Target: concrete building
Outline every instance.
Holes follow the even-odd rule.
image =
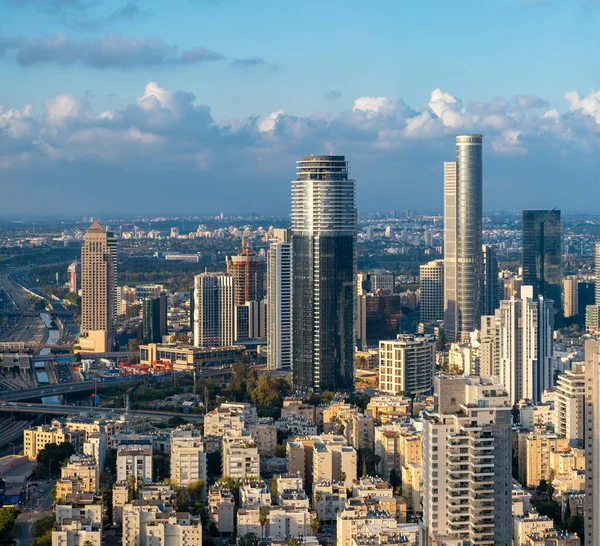
[[[259,454],[263,457],[274,457],[276,452],[277,440],[277,429],[272,418],[258,418],[255,424],[250,424],[246,427],[256,443]]]
[[[579,279],[573,276],[569,276],[563,280],[563,314],[565,318],[573,317],[579,315],[579,296],[578,292],[579,284]]]
[[[347,489],[345,483],[335,481],[321,480],[313,484],[313,509],[316,513],[317,518],[322,522],[332,522],[336,520],[338,513],[344,510],[347,497]]]
[[[257,536],[261,536],[268,537],[269,543],[281,544],[286,542],[293,538],[301,540],[312,535],[311,522],[311,514],[307,508],[296,508],[289,506],[272,506],[261,509],[241,509],[238,513],[238,527],[237,532],[238,536],[242,536],[246,534],[253,533]],[[266,514],[266,520],[264,526],[260,524],[260,516],[261,512]]]
[[[30,459],[35,460],[39,452],[48,444],[52,443],[59,444],[67,442],[72,444],[76,452],[80,452],[80,447],[84,439],[84,434],[78,430],[73,430],[57,421],[53,421],[51,425],[41,425],[23,430],[24,454]]]
[[[584,436],[585,388],[585,365],[582,363],[574,363],[572,369],[564,372],[558,375],[556,388],[553,393],[554,407],[554,431],[558,434],[567,438],[570,444],[574,446],[583,445]]]
[[[240,495],[240,508],[247,509],[253,509],[271,505],[271,491],[264,480],[256,479],[249,479],[243,481],[240,485],[239,491]]]
[[[80,286],[81,264],[79,261],[73,261],[68,267],[67,272],[68,280],[67,285],[70,293],[78,294]]]
[[[221,347],[234,345],[234,288],[235,284],[234,277],[230,275],[204,273],[194,277],[194,345],[198,347]]]
[[[250,434],[246,431],[229,431],[223,436],[222,451],[222,475],[236,480],[240,480],[246,478],[260,476],[260,457],[256,443]]]
[[[199,521],[193,521],[189,513],[181,512],[163,512],[159,510],[149,510],[146,506],[126,505],[123,514],[123,546],[178,546],[182,545],[197,546],[202,546],[202,526]]]
[[[241,253],[234,256],[228,256],[226,261],[227,267],[227,271],[234,279],[234,306],[241,306],[250,301],[259,301],[263,300],[265,287],[264,282],[265,257],[258,254],[248,246],[243,239]]]
[[[354,412],[349,417],[346,421],[344,432],[348,443],[357,450],[368,450],[373,448],[374,444],[374,420],[372,416]]]
[[[538,486],[542,480],[550,481],[551,474],[552,470],[551,465],[551,454],[568,450],[569,448],[569,443],[567,439],[554,433],[544,431],[542,432],[531,432],[519,434],[518,445],[519,479],[520,483],[529,488],[534,488]]]
[[[222,403],[219,407],[206,414],[204,421],[204,432],[205,436],[215,436],[222,437],[226,431],[240,431],[247,428],[251,425],[256,424],[258,420],[256,408],[248,403]]]
[[[444,162],[444,297],[445,329],[447,337],[450,341],[460,340],[462,332],[469,333],[479,327],[481,311],[482,250],[482,135],[456,135],[456,162]]]
[[[420,319],[421,323],[425,323],[442,320],[444,319],[444,264],[443,260],[435,260],[425,264],[420,265]]]
[[[102,533],[101,529],[94,529],[92,525],[84,520],[74,519],[76,520],[65,520],[61,523],[56,524],[56,528],[52,532],[52,546],[101,546],[102,540]]]
[[[510,400],[507,393],[495,378],[452,376],[437,376],[435,380],[436,412],[424,412],[423,437],[423,529],[425,545],[448,542],[462,545],[466,542],[489,545],[510,546],[512,542],[512,521],[511,502],[512,488],[511,465],[512,456],[511,439],[512,416]]]
[[[514,546],[528,546],[528,536],[534,534],[548,530],[554,529],[554,523],[552,519],[546,516],[540,514],[536,510],[514,518]]]
[[[406,394],[414,396],[431,393],[435,364],[435,346],[433,338],[408,335],[399,335],[396,340],[379,342],[379,389],[384,392],[392,394]]]
[[[100,491],[100,483],[99,478],[100,474],[100,470],[94,457],[83,455],[71,455],[69,463],[61,468],[61,480],[77,480],[76,490],[80,492],[85,492],[94,493]]]
[[[338,514],[336,525],[337,531],[337,546],[353,546],[353,538],[366,533],[369,528],[380,531],[387,529],[396,531],[398,527],[397,521],[393,515],[387,512],[377,510],[369,511],[359,508],[357,509],[350,507]]]
[[[235,501],[232,493],[228,487],[223,484],[216,483],[210,486],[208,496],[209,517],[216,525],[220,533],[225,534],[233,533],[235,529]]]
[[[79,343],[82,352],[106,352],[113,350],[117,308],[116,293],[117,265],[117,240],[113,232],[108,232],[98,222],[94,222],[85,234],[81,252],[81,336]]]
[[[267,256],[267,298],[268,302],[267,321],[267,338],[268,344],[267,363],[268,369],[291,369],[292,356],[292,255],[291,234],[289,230],[275,230],[279,233],[276,242],[271,243]]]
[[[153,481],[152,451],[149,447],[133,446],[120,446],[117,452],[117,481],[127,481],[129,476],[133,476],[136,481],[140,481],[144,483],[149,483]]]
[[[499,317],[500,322],[498,347],[499,353],[500,379],[508,391],[513,404],[525,399],[541,402],[542,393],[553,386],[553,346],[552,341],[554,321],[554,302],[541,296],[533,297],[533,288],[529,286],[522,286],[520,299],[503,300],[500,304]]]
[[[482,306],[481,315],[493,315],[499,304],[499,295],[498,286],[499,282],[498,269],[498,260],[495,247],[493,245],[485,244],[482,247],[482,281],[481,302]]]
[[[188,427],[180,427],[174,430],[171,435],[170,448],[170,475],[171,483],[176,487],[185,487],[199,480],[203,480],[206,484],[207,476],[207,461],[203,439],[198,430]]]
[[[320,392],[324,390],[339,391],[352,391],[354,387],[354,321],[356,294],[355,284],[356,264],[357,216],[355,205],[355,184],[348,176],[348,163],[344,156],[305,156],[297,164],[297,180],[292,182],[293,306],[292,342],[293,360],[293,385],[299,390]]]
[[[598,478],[600,474],[600,340],[587,340],[585,344],[585,449],[586,463],[585,473],[586,477],[585,500],[585,544],[596,544],[600,539],[600,482]]]

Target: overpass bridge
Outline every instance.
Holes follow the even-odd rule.
[[[151,420],[162,421],[174,417],[181,417],[191,422],[199,422],[203,421],[204,415],[195,413],[187,413],[171,411],[129,410],[122,408],[108,408],[84,406],[65,406],[48,404],[28,403],[0,402],[0,413],[17,413],[43,415],[55,415],[59,416],[72,415],[78,415],[84,412],[92,412],[103,415],[126,414],[145,417]]]
[[[115,378],[108,378],[96,381],[73,382],[36,387],[11,391],[4,391],[0,392],[0,401],[6,402],[38,399],[50,396],[90,392],[103,389],[130,383],[131,384],[146,380],[163,380],[174,376],[171,374],[165,375],[142,375],[122,376]],[[197,378],[215,377],[229,375],[233,372],[231,368],[205,368],[202,372],[197,374]]]

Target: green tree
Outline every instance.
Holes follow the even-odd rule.
[[[175,417],[171,417],[168,421],[168,426],[171,428],[175,428],[188,423],[188,421],[183,418],[178,416],[173,416]]]
[[[257,536],[253,533],[249,533],[239,538],[238,542],[238,546],[258,546],[259,542],[259,540]]]
[[[60,444],[52,443],[47,444],[43,449],[39,451],[36,459],[39,465],[43,470],[43,475],[56,474],[63,465],[68,461],[69,457],[75,453],[75,450],[73,446],[70,442],[64,442]]]
[[[265,512],[261,511],[259,513],[259,522],[261,526],[262,534],[263,538],[265,534],[265,529],[268,519],[267,515]]]
[[[113,523],[113,497],[111,488],[107,488],[102,490],[102,502],[104,507],[106,511],[106,517],[109,524],[112,525]]]
[[[139,316],[139,315],[141,311],[141,305],[139,304],[133,304],[128,307],[128,308],[125,315],[125,318],[129,320],[135,317]]]
[[[301,546],[301,543],[299,539],[294,537],[295,538],[290,538],[287,542],[287,546]]]
[[[4,507],[0,509],[0,537],[6,536],[11,533],[14,526],[17,518],[19,514],[19,510],[13,507]]]
[[[277,485],[277,481],[280,476],[279,474],[276,474],[272,477],[271,482],[271,492],[272,496],[277,496],[278,490]]]
[[[107,450],[105,463],[106,469],[114,476],[116,476],[117,470],[117,449],[113,448]]]
[[[319,533],[321,526],[320,520],[316,517],[311,519],[311,524],[310,522],[312,532],[315,536]]]
[[[176,498],[177,510],[181,512],[188,512],[190,507],[190,496],[188,492],[185,488],[179,488],[176,494]]]
[[[136,338],[133,338],[128,341],[128,351],[132,352],[137,351],[139,350],[140,342],[140,340]]]

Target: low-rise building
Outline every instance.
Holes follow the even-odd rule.
[[[42,425],[28,428],[23,431],[24,449],[24,453],[30,460],[35,460],[39,452],[49,444],[61,444],[66,442],[72,444],[76,453],[79,453],[84,439],[83,433],[78,430],[71,429],[59,421],[54,420],[51,425]]]
[[[117,481],[127,481],[129,477],[133,477],[136,481],[140,481],[144,483],[150,483],[153,479],[153,475],[152,452],[150,448],[139,446],[120,446],[117,452]]]
[[[318,519],[323,522],[332,522],[336,520],[338,513],[344,510],[347,497],[347,491],[345,483],[325,480],[321,480],[313,484],[313,509],[316,513]]]
[[[245,478],[254,478],[260,476],[260,454],[259,456],[257,445],[252,437],[246,430],[241,431],[233,431],[224,435],[223,440],[222,465],[222,475],[237,480],[241,480]]]
[[[240,498],[240,508],[249,509],[253,509],[271,505],[271,493],[269,488],[263,480],[252,479],[242,481],[239,488]]]
[[[235,528],[235,501],[232,492],[226,485],[217,483],[213,485],[209,488],[208,498],[209,516],[210,520],[215,523],[220,533],[228,534],[234,532]]]

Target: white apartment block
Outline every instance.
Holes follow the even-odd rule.
[[[220,533],[233,533],[235,529],[235,501],[233,495],[227,486],[216,483],[209,488],[208,500],[209,514],[210,519],[215,523]]]
[[[206,484],[207,474],[207,460],[202,437],[197,430],[187,427],[180,427],[172,432],[170,444],[170,478],[174,486],[179,487],[185,487],[199,480],[203,480]]]
[[[426,323],[444,319],[444,264],[443,260],[435,260],[425,264],[420,265],[420,323]]]
[[[56,529],[52,531],[52,546],[101,546],[102,542],[102,533],[101,529],[94,529],[92,525],[84,521],[76,520],[67,520],[57,524]]]
[[[165,512],[148,510],[141,506],[126,505],[123,514],[123,537],[122,542],[123,546],[202,546],[202,527],[199,521],[194,521],[188,513]]]
[[[245,431],[232,431],[231,435],[227,433],[223,436],[222,453],[222,475],[237,480],[260,476],[260,457],[256,443],[250,434]]]
[[[198,347],[228,347],[233,345],[235,332],[234,315],[234,304],[235,280],[233,276],[225,274],[204,273],[194,277],[194,345]]]
[[[301,539],[312,535],[311,522],[311,514],[309,510],[305,508],[297,508],[286,506],[272,506],[261,510],[257,509],[241,509],[238,513],[238,524],[237,533],[239,537],[249,533],[253,533],[259,536],[264,536],[274,541],[286,541],[293,538]],[[267,516],[267,520],[263,530],[259,518],[262,510]]]
[[[391,394],[405,393],[413,395],[430,394],[435,367],[435,347],[433,338],[408,335],[399,335],[398,339],[389,341],[380,341],[379,346],[380,355],[379,378],[379,390]]]
[[[472,543],[482,545],[512,546],[512,515],[511,506],[512,484],[511,470],[512,450],[511,445],[512,407],[507,393],[495,378],[452,376],[437,376],[435,380],[436,412],[424,412],[423,447],[423,527],[427,544],[448,542],[456,544]]]
[[[321,480],[313,484],[313,509],[316,513],[317,518],[323,522],[332,522],[336,520],[337,514],[345,509],[347,497],[347,491],[345,483],[325,480]]]
[[[249,425],[256,424],[258,420],[256,408],[247,403],[224,403],[217,408],[211,411],[205,416],[204,425],[204,436],[223,436],[226,431],[237,430],[241,430],[248,427]]]
[[[556,387],[553,392],[554,408],[554,429],[556,433],[566,437],[572,445],[578,445],[583,442],[584,436],[584,417],[585,377],[585,367],[584,363],[573,363],[573,368],[558,375]]]
[[[137,446],[120,446],[117,452],[117,481],[127,481],[130,476],[134,477],[136,481],[141,481],[145,483],[149,483],[153,481],[153,475],[152,452],[150,448]]]
[[[240,496],[240,508],[253,509],[271,505],[271,493],[269,488],[263,480],[246,480],[241,483],[239,490]]]

